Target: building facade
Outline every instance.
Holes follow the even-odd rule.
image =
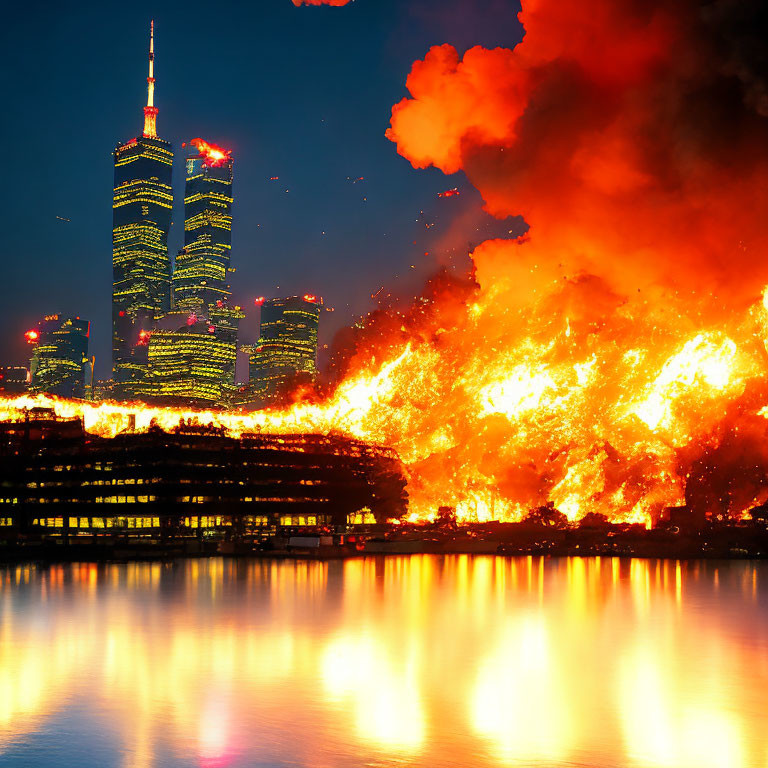
[[[228,278],[231,254],[233,159],[229,151],[198,138],[189,141],[186,161],[184,247],[176,257],[172,283],[174,307],[204,314],[209,307],[219,302],[228,302],[231,294]]]
[[[113,241],[113,300],[112,304],[113,370],[116,396],[124,398],[142,397],[146,388],[147,345],[139,342],[155,328],[156,320],[170,310],[170,290],[171,272],[168,245],[173,203],[172,180],[173,153],[170,143],[158,137],[156,130],[157,109],[154,105],[154,53],[152,24],[150,39],[148,90],[148,101],[144,111],[144,127],[142,135],[118,145],[114,152]]]
[[[250,354],[249,369],[249,390],[253,403],[260,408],[279,402],[295,384],[314,382],[317,366],[318,336],[319,319],[322,306],[322,297],[308,295],[269,299],[261,302],[260,334],[257,345],[243,349]]]
[[[26,333],[27,341],[34,347],[30,365],[30,376],[29,391],[33,393],[46,393],[68,398],[83,398],[85,391],[85,371],[88,366],[88,345],[90,329],[90,323],[77,317],[64,317],[57,314],[48,316],[33,329]]]
[[[237,346],[236,338],[217,332],[217,328],[206,319],[195,319],[192,314],[183,325],[175,329],[158,329],[151,334],[148,346],[148,388],[151,393],[151,399],[170,405],[214,406],[221,404],[225,388],[230,376],[234,383],[234,361]]]

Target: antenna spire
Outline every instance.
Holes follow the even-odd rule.
[[[158,110],[154,105],[154,86],[155,82],[154,73],[154,21],[152,19],[150,29],[149,66],[149,75],[147,79],[148,87],[148,95],[147,104],[144,108],[144,126],[143,135],[146,137],[157,138],[156,121]]]

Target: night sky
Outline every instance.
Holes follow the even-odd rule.
[[[438,170],[415,171],[385,137],[392,105],[406,95],[405,80],[414,60],[423,57],[430,46],[449,42],[462,52],[473,45],[512,47],[521,38],[517,3],[500,0],[358,0],[345,7],[295,7],[290,0],[253,0],[239,3],[14,3],[2,26],[4,121],[0,198],[3,221],[1,299],[6,332],[0,336],[0,364],[27,364],[29,351],[22,334],[44,315],[60,311],[92,320],[91,351],[97,358],[96,377],[110,376],[111,230],[114,145],[140,134],[145,103],[149,20],[155,18],[158,135],[173,142],[175,210],[170,242],[171,256],[180,248],[183,231],[183,171],[181,142],[199,136],[232,149],[235,159],[232,292],[248,314],[242,325],[241,342],[254,341],[259,323],[254,297],[317,293],[336,311],[321,317],[321,344],[330,344],[334,331],[375,307],[371,295],[380,289],[412,296],[438,263],[464,268],[469,246],[520,227],[513,219],[500,223],[481,211],[481,199],[460,173],[447,178]],[[457,186],[462,195],[440,199],[436,193]]]

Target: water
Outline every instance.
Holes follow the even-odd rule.
[[[0,766],[7,768],[118,766],[126,768],[201,766],[350,766],[668,766],[672,768],[768,768],[768,562],[692,563],[618,560],[415,556],[408,558],[369,558],[337,562],[194,560],[165,564],[29,566],[0,568]]]

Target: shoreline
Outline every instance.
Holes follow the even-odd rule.
[[[729,560],[768,559],[768,530],[761,526],[730,525],[683,533],[629,526],[618,529],[578,529],[556,530],[520,524],[498,524],[490,526],[461,527],[448,530],[438,528],[345,536],[343,544],[334,536],[334,543],[325,544],[318,538],[270,540],[264,543],[190,539],[182,541],[165,541],[134,539],[78,542],[76,538],[53,541],[29,541],[0,545],[0,565],[28,562],[43,563],[88,562],[100,563],[141,561],[166,562],[179,559],[213,557],[234,557],[248,559],[269,559],[334,560],[374,556],[435,555],[489,555],[507,557],[533,556],[566,557],[607,557],[674,560],[712,559]]]

